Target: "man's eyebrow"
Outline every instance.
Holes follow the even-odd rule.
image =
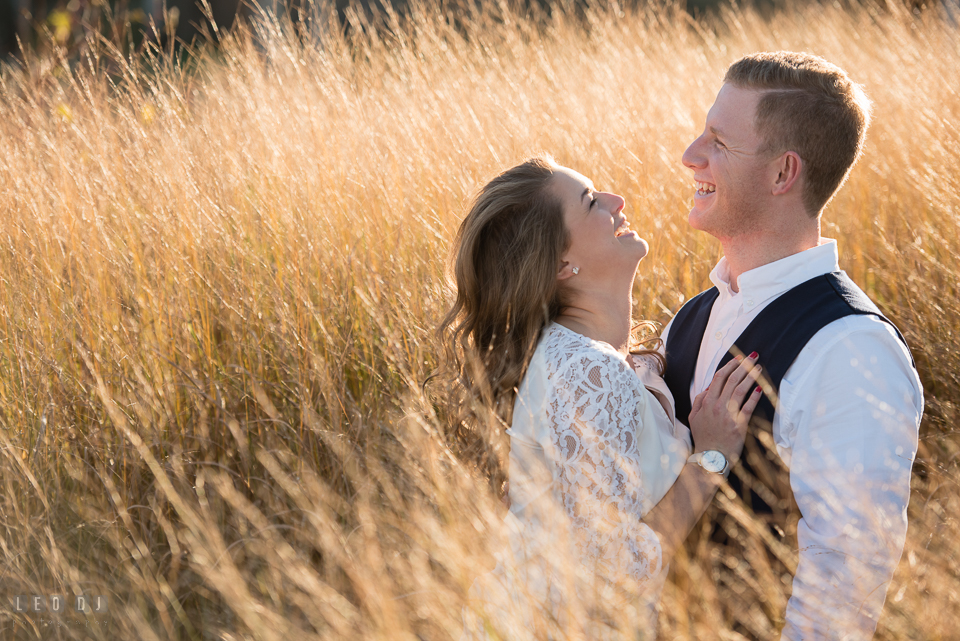
[[[709,126],[709,131],[716,136],[720,137],[724,136],[723,132],[713,126],[711,126],[710,128]]]

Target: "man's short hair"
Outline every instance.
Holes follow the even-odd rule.
[[[857,84],[853,83],[842,69],[820,57],[809,54],[782,51],[757,53],[743,57],[729,67],[723,81],[740,88],[757,90],[763,92],[757,107],[755,127],[763,142],[761,152],[775,155],[788,151],[795,151],[803,161],[805,182],[802,202],[812,217],[818,215],[843,182],[861,152],[870,115],[870,102]]]

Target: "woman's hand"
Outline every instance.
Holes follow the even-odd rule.
[[[762,368],[756,364],[758,356],[755,352],[748,357],[733,359],[717,372],[708,388],[695,398],[689,420],[696,451],[717,450],[724,454],[731,465],[738,460],[744,443],[748,422],[761,396],[761,390],[756,382]]]

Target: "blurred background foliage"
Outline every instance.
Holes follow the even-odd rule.
[[[151,40],[165,46],[172,42],[190,43],[199,36],[216,41],[219,32],[229,30],[237,19],[248,18],[258,13],[287,13],[297,22],[300,15],[337,17],[340,25],[349,28],[351,17],[381,15],[387,1],[402,14],[412,0],[276,0],[0,0],[0,60],[19,57],[23,48],[42,51],[57,46],[75,54],[83,50],[91,33],[100,33],[112,41],[134,49]],[[785,0],[685,0],[687,12],[696,15],[714,11],[724,5],[738,4],[772,11]],[[925,6],[940,5],[950,16],[960,16],[960,0],[895,0],[906,4],[919,13]],[[548,12],[559,6],[574,5],[587,6],[592,0],[525,0]],[[451,12],[458,13],[468,5],[496,4],[496,0],[449,0],[446,4]],[[626,0],[620,4],[643,5],[647,0]],[[876,0],[881,6],[887,0]]]

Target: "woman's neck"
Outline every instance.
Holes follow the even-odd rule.
[[[631,326],[632,297],[613,296],[596,293],[580,294],[571,303],[557,318],[556,322],[591,339],[607,343],[624,355],[628,354]]]

